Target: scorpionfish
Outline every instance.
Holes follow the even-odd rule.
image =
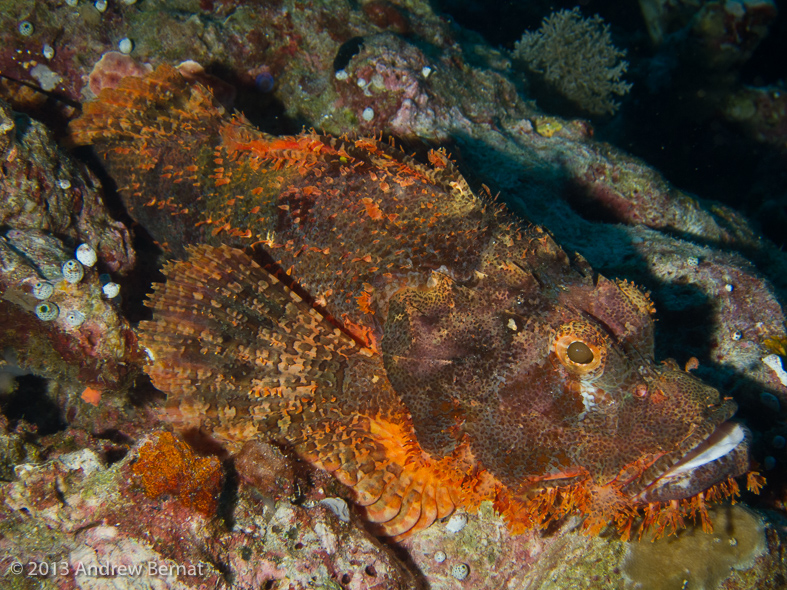
[[[149,301],[153,319],[140,323],[139,336],[151,359],[146,369],[155,386],[168,394],[164,414],[180,429],[198,429],[236,450],[245,440],[264,439],[283,444],[345,485],[375,533],[400,539],[450,514],[458,507],[471,511],[490,500],[517,534],[572,514],[584,515],[583,529],[595,534],[611,523],[628,539],[633,525],[669,531],[693,516],[709,526],[705,503],[738,493],[734,478],[749,470],[747,429],[729,421],[737,405],[678,366],[676,361],[654,362],[654,307],[646,294],[631,283],[601,277],[578,255],[570,258],[541,227],[525,224],[488,195],[475,195],[443,150],[431,150],[424,164],[389,143],[373,138],[332,137],[312,132],[278,138],[257,130],[242,115],[227,113],[203,85],[186,82],[172,67],[162,66],[145,78],[126,78],[117,89],[105,89],[69,127],[75,145],[92,144],[105,161],[131,215],[172,257]],[[749,471],[749,488],[761,485],[761,478]]]

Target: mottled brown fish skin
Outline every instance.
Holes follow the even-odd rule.
[[[474,194],[443,151],[431,151],[426,165],[377,140],[327,137],[312,133],[280,138],[262,134],[239,116],[228,117],[202,86],[186,84],[172,68],[163,66],[146,79],[126,79],[118,90],[105,90],[70,127],[74,144],[94,144],[119,184],[127,208],[166,250],[186,259],[166,266],[167,283],[156,287],[150,302],[155,318],[140,325],[140,337],[154,361],[147,369],[155,385],[168,394],[167,413],[181,427],[201,427],[232,446],[258,437],[284,442],[350,487],[379,533],[397,537],[418,531],[460,506],[471,510],[491,499],[517,532],[572,512],[586,513],[585,528],[594,532],[613,521],[626,536],[643,503],[645,521],[661,530],[680,526],[687,514],[706,520],[704,501],[737,493],[733,477],[749,469],[745,444],[699,474],[660,487],[652,482],[735,413],[735,404],[672,363],[654,364],[652,303],[636,286],[595,275],[581,256],[571,261],[542,228],[525,226],[498,204]]]

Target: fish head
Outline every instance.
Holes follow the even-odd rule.
[[[543,239],[540,251],[510,243],[487,257],[471,278],[460,279],[445,271],[435,271],[424,286],[403,288],[390,299],[382,349],[389,379],[409,410],[420,447],[438,460],[466,446],[481,466],[516,494],[527,495],[533,490],[589,483],[598,488],[613,486],[617,493],[635,503],[687,498],[748,469],[748,434],[744,427],[726,422],[736,410],[735,403],[670,360],[658,364],[654,358],[654,308],[647,295],[631,283],[610,280],[574,263],[549,239]]]

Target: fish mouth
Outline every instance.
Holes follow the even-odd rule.
[[[723,422],[707,437],[685,454],[635,496],[635,500],[642,502],[662,502],[687,498],[695,495],[730,477],[736,477],[746,472],[749,467],[749,446],[751,438],[751,432],[741,424],[733,422]]]

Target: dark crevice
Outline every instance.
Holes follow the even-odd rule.
[[[32,375],[23,375],[16,378],[17,388],[12,392],[0,398],[0,408],[13,427],[23,421],[35,427],[38,435],[43,436],[55,433],[64,430],[66,425],[62,418],[60,409],[54,401],[48,396],[48,379]]]

